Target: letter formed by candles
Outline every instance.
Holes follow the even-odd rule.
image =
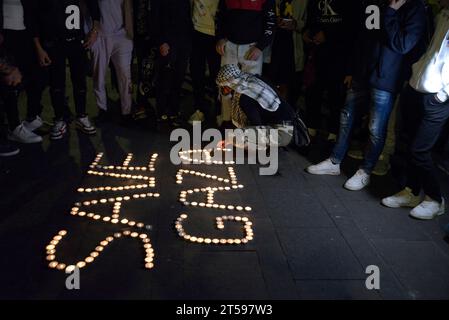
[[[228,177],[219,177],[215,175],[199,171],[184,169],[180,169],[176,176],[177,180],[177,184],[182,184],[185,175],[189,175],[201,178],[206,180],[218,182],[224,186],[214,187],[211,186],[195,188],[181,191],[179,201],[186,206],[205,208],[224,211],[224,210],[245,213],[252,212],[252,208],[248,206],[231,204],[219,204],[215,202],[214,195],[218,192],[234,191],[245,188],[238,181],[234,168],[229,166],[227,167]],[[179,236],[185,240],[194,243],[222,245],[238,245],[245,244],[253,240],[254,235],[252,227],[253,223],[245,216],[224,215],[216,218],[216,227],[221,232],[225,227],[224,222],[235,222],[243,224],[245,234],[243,238],[216,238],[204,236],[188,234],[185,230],[183,224],[188,218],[187,214],[183,213],[177,219],[175,223],[175,228]],[[195,163],[195,153],[206,153],[206,159],[204,163],[215,165],[222,165],[226,163],[215,161],[208,161],[210,150],[189,150],[191,151],[180,152],[180,156],[186,161],[191,163]],[[205,194],[206,198],[203,202],[189,201],[188,197],[199,193]],[[230,150],[224,149],[219,149],[219,151],[227,152]]]
[[[151,157],[148,166],[140,167],[133,167],[129,165],[133,158],[133,154],[128,154],[126,158],[121,166],[114,166],[98,165],[104,155],[100,152],[91,165],[87,173],[91,176],[107,177],[117,179],[125,183],[125,185],[87,187],[78,189],[79,194],[115,193],[115,196],[109,197],[91,199],[75,203],[71,210],[71,215],[90,219],[114,225],[118,225],[134,229],[134,232],[127,230],[110,235],[100,242],[90,254],[84,259],[72,265],[67,265],[56,260],[56,248],[59,242],[69,233],[65,230],[60,231],[50,242],[46,248],[46,259],[51,269],[63,270],[70,273],[76,268],[83,268],[90,264],[116,239],[121,239],[125,237],[135,238],[140,240],[146,253],[144,261],[145,268],[149,269],[153,268],[154,253],[149,236],[142,231],[146,225],[142,222],[130,221],[125,217],[121,217],[122,204],[127,202],[140,200],[150,198],[159,198],[159,193],[148,192],[156,186],[155,178],[147,174],[155,171],[155,165],[158,155],[154,153]],[[112,212],[111,216],[105,215],[103,216],[95,212],[89,212],[89,208],[96,205],[103,207],[112,207]],[[129,180],[140,181],[136,184],[129,184]],[[127,191],[126,195],[122,193]]]

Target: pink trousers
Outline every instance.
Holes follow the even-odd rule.
[[[107,36],[100,36],[92,47],[93,65],[94,92],[96,97],[97,105],[101,110],[107,110],[107,94],[105,85],[106,77],[110,61],[113,63],[117,75],[118,85],[120,96],[122,114],[127,115],[131,113],[132,101],[132,91],[131,68],[133,46],[133,42],[124,33],[123,35]]]

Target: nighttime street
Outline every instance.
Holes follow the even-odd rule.
[[[0,0],[0,302],[11,305],[11,313],[2,308],[3,319],[44,309],[46,317],[96,318],[90,310],[110,311],[125,318],[138,318],[129,311],[143,312],[145,317],[165,319],[297,319],[305,315],[324,318],[327,311],[335,318],[341,306],[345,318],[351,314],[362,320],[367,314],[384,320],[383,305],[400,300],[400,313],[433,310],[449,298],[449,0]],[[431,300],[433,305],[427,308],[415,302]],[[366,304],[361,314],[352,306]],[[67,304],[57,314],[53,306]]]
[[[429,223],[409,218],[407,209],[388,209],[379,204],[381,198],[395,192],[391,176],[375,177],[369,189],[356,193],[342,189],[346,176],[355,170],[357,161],[349,159],[345,163],[343,177],[316,177],[303,172],[308,163],[322,159],[328,145],[323,142],[309,152],[308,159],[292,149],[280,150],[279,173],[275,176],[260,176],[257,165],[234,165],[235,176],[244,189],[216,192],[216,202],[251,208],[251,212],[187,207],[178,201],[181,190],[221,186],[221,182],[185,174],[181,185],[176,183],[178,170],[187,169],[228,178],[227,165],[172,165],[169,158],[170,146],[168,133],[139,129],[126,129],[112,123],[102,126],[95,137],[89,138],[79,134],[73,129],[65,140],[54,143],[45,138],[43,145],[24,146],[21,155],[1,162],[1,194],[0,221],[1,269],[1,298],[6,299],[321,299],[448,299],[449,293],[449,244],[444,238],[443,228],[449,221],[447,214]],[[120,218],[145,224],[143,229],[70,214],[73,204],[87,200],[123,196],[147,191],[119,191],[87,194],[76,192],[80,188],[136,185],[136,180],[88,175],[89,167],[99,153],[105,153],[98,164],[104,166],[121,166],[130,152],[134,156],[129,166],[147,166],[153,154],[157,154],[153,172],[142,173],[155,178],[155,187],[148,192],[161,195],[122,203]],[[140,239],[125,238],[113,240],[95,260],[80,270],[80,290],[66,290],[64,271],[48,268],[46,248],[62,229],[68,232],[57,246],[56,261],[69,265],[84,260],[104,238],[127,230],[147,234],[154,249],[154,268],[145,269],[145,250]],[[192,243],[178,236],[174,223],[182,213],[190,217],[183,224],[187,234],[213,238],[229,237],[238,238],[244,235],[240,222],[225,222],[225,230],[217,230],[214,218],[229,215],[247,217],[253,224],[254,239],[246,244],[220,244]],[[367,291],[365,270],[370,264],[380,267],[380,290]],[[104,216],[111,213],[113,204],[99,205],[83,209]],[[449,194],[448,176],[441,175],[445,193]],[[205,195],[192,195],[199,203],[205,199]]]

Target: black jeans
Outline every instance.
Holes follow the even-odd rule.
[[[407,185],[413,192],[416,196],[422,189],[426,195],[438,202],[442,202],[442,197],[440,187],[438,182],[436,169],[432,159],[432,150],[436,144],[441,133],[445,125],[449,118],[449,101],[442,103],[436,103],[433,98],[434,94],[424,95],[423,104],[423,117],[419,126],[413,143],[411,147],[411,159],[409,167]]]
[[[159,115],[177,116],[180,108],[180,98],[182,87],[184,81],[192,46],[190,39],[180,39],[170,44],[170,54],[166,57],[160,57],[160,76],[158,80],[157,108]]]
[[[217,84],[216,86],[215,81],[220,68],[221,58],[216,51],[216,38],[212,36],[196,31],[193,33],[193,47],[190,62],[190,71],[191,73],[193,86],[195,107],[203,112],[206,111],[205,89],[206,85],[210,85],[214,90],[213,92],[216,98],[218,94]],[[206,76],[206,62],[209,70],[209,80]]]
[[[13,88],[2,87],[2,98],[5,104],[7,116],[10,128],[15,128],[19,123],[19,119],[17,111],[18,105],[18,94],[20,90],[25,89],[27,96],[27,119],[32,120],[42,112],[40,104],[43,90],[45,89],[45,78],[44,74],[37,64],[37,57],[32,38],[30,34],[26,31],[3,30],[4,42],[4,48],[9,56],[12,64],[19,68],[23,77],[23,82],[19,87]]]
[[[66,40],[48,41],[44,42],[44,47],[48,54],[52,62],[48,69],[49,73],[49,80],[51,99],[55,114],[55,118],[59,120],[68,118],[70,114],[68,107],[65,102],[66,82],[66,60],[68,60],[73,88],[73,93],[76,111],[78,118],[86,115],[86,81],[88,66],[87,53],[82,44],[81,39],[71,40]]]
[[[331,133],[337,134],[339,130],[340,111],[344,104],[345,100],[345,90],[343,82],[343,78],[328,79],[324,76],[317,79],[314,85],[307,89],[305,95],[307,127],[315,129],[320,129],[323,116],[321,111],[324,99],[324,93],[327,92],[327,103],[330,111],[330,115],[328,119],[327,130]]]
[[[275,112],[271,112],[261,107],[257,101],[243,94],[240,99],[240,107],[246,115],[251,126],[257,126],[273,124],[281,124],[284,122],[293,122],[295,115],[295,113],[292,107],[286,102],[282,101],[280,107]]]

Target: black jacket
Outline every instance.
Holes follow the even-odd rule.
[[[24,20],[25,26],[28,31],[34,30],[36,27],[37,19],[36,21],[36,16],[37,0],[21,0],[22,5],[24,10]],[[3,0],[0,0],[0,30],[4,29],[3,28]]]
[[[365,25],[365,19],[360,19],[361,26],[359,28],[360,32],[353,51],[352,75],[357,83],[378,89],[396,93],[402,88],[403,83],[410,74],[411,65],[419,59],[420,55],[424,53],[427,40],[428,18],[425,4],[423,0],[410,0],[397,11],[388,7],[384,1],[366,0],[361,2],[361,16],[366,16],[364,12],[367,5],[374,4],[381,6],[381,30],[368,30]]]
[[[193,25],[191,13],[191,0],[152,0],[151,15],[155,22],[153,25],[156,28],[155,33],[157,37],[157,43],[160,44],[167,43],[172,45],[180,41],[185,42],[190,42],[193,32]]]
[[[217,14],[217,39],[227,39],[232,42],[238,44],[246,44],[255,43],[258,48],[262,50],[272,44],[277,20],[275,10],[275,0],[220,0],[219,7]]]
[[[50,41],[74,38],[80,38],[84,37],[83,24],[83,17],[81,17],[81,28],[78,30],[68,30],[65,25],[68,14],[66,14],[66,8],[70,5],[75,5],[82,9],[82,2],[85,4],[93,21],[100,21],[100,12],[97,0],[31,0],[37,2],[36,21],[36,26],[32,31],[34,37],[38,37],[45,41]]]

